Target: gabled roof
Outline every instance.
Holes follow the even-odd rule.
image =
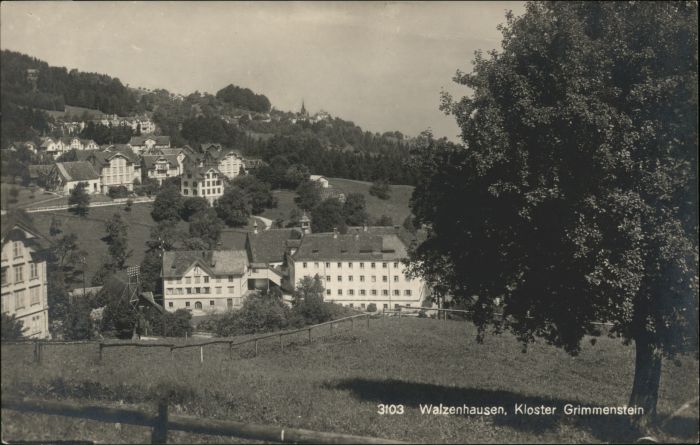
[[[29,178],[34,179],[38,178],[43,174],[48,173],[55,166],[51,165],[29,165],[28,168]]]
[[[328,179],[324,176],[320,175],[310,175],[309,178],[309,180],[313,181],[317,181],[321,179]]]
[[[185,169],[185,174],[190,175],[195,179],[200,179],[205,178],[206,174],[211,170],[215,171],[219,176],[223,176],[223,174],[217,167],[209,165],[205,165],[201,167],[192,165],[186,165],[184,169]]]
[[[144,136],[132,136],[128,144],[134,146],[140,146],[145,145],[146,140],[150,139],[155,141],[157,145],[170,145],[170,136],[161,136],[148,135]]]
[[[76,153],[77,159],[89,162],[94,166],[100,169],[109,165],[111,160],[116,157],[122,156],[133,163],[136,161],[136,155],[129,149],[124,150],[113,148],[109,151],[93,150],[84,150]]]
[[[44,148],[48,147],[50,144],[60,142],[60,140],[55,140],[49,137],[45,137],[41,139],[41,147]]]
[[[153,169],[158,161],[164,161],[168,163],[171,168],[177,168],[178,166],[177,155],[143,155],[142,159],[144,166],[147,170]]]
[[[376,235],[364,233],[346,234],[321,233],[305,235],[298,250],[293,256],[294,260],[314,261],[373,260],[399,260],[407,257],[406,245],[395,235]]]
[[[157,149],[160,154],[167,155],[176,155],[183,154],[187,153],[185,148],[179,148],[175,147],[177,148],[161,148]]]
[[[25,243],[33,247],[38,251],[47,249],[50,245],[50,243],[36,228],[29,215],[22,211],[11,210],[0,218],[0,238],[3,244],[15,228],[18,228],[30,234],[34,237],[30,239],[24,238]]]
[[[99,179],[99,175],[95,170],[92,164],[86,161],[75,161],[73,162],[57,162],[55,165],[60,175],[67,181],[82,181]]]
[[[296,240],[301,238],[301,233],[295,229],[271,229],[254,233],[248,233],[248,244],[252,262],[259,263],[264,263],[283,262],[287,246],[287,240]]]
[[[163,262],[162,277],[167,278],[179,278],[196,265],[200,266],[204,270],[211,275],[242,275],[246,272],[248,265],[248,260],[247,253],[243,250],[218,250],[214,251],[176,251],[164,252],[163,257]]]
[[[247,236],[248,232],[246,230],[238,229],[225,229],[221,231],[219,241],[219,246],[221,249],[232,250],[246,250]]]

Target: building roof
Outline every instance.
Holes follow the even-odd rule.
[[[147,135],[143,136],[132,136],[128,144],[134,146],[140,146],[145,145],[146,140],[150,139],[155,141],[157,145],[170,145],[170,136],[162,136]]]
[[[0,218],[0,238],[4,244],[6,240],[13,239],[22,239],[28,246],[32,247],[37,251],[45,250],[50,247],[50,243],[36,228],[30,216],[22,211],[10,210]],[[14,235],[10,235],[16,227],[32,235],[35,238],[27,238],[21,235],[18,236]]]
[[[51,144],[55,142],[58,142],[58,140],[54,141],[52,138],[48,137],[45,137],[41,139],[41,144],[40,146],[44,148],[48,147]]]
[[[177,168],[178,166],[177,155],[143,155],[142,158],[145,169],[149,170],[153,169],[156,163],[160,160],[167,162],[171,168]]]
[[[309,178],[309,180],[314,181],[318,181],[321,179],[328,179],[324,176],[320,175],[310,175]]]
[[[352,234],[366,232],[375,235],[396,235],[406,246],[410,246],[414,243],[420,243],[426,240],[427,234],[424,230],[419,230],[414,234],[410,232],[402,226],[352,226],[348,228],[347,233]]]
[[[54,166],[50,164],[48,165],[28,165],[28,171],[30,179],[35,179],[39,178],[43,174],[48,173]]]
[[[323,233],[305,235],[298,250],[293,256],[294,260],[317,261],[377,260],[399,260],[407,257],[406,245],[395,235],[376,235],[363,232],[364,233],[345,234]]]
[[[89,162],[94,166],[100,169],[110,164],[110,160],[116,156],[121,155],[134,164],[137,160],[137,157],[129,147],[122,147],[110,146],[109,149],[104,151],[100,150],[85,150],[77,152],[77,159]]]
[[[287,246],[287,240],[297,240],[301,238],[301,233],[296,229],[273,229],[257,232],[259,233],[248,233],[248,245],[251,256],[251,261],[257,263],[264,263],[283,262]]]
[[[219,241],[219,245],[221,249],[232,250],[246,250],[247,231],[239,229],[226,229],[221,231]]]
[[[201,179],[205,178],[207,173],[211,170],[214,170],[219,176],[223,176],[223,174],[217,167],[210,165],[205,165],[200,167],[195,165],[186,164],[184,169],[186,175],[191,175],[195,179]]]
[[[86,161],[75,161],[73,162],[57,162],[55,165],[60,175],[67,181],[82,181],[99,179],[99,175],[95,170],[92,164]]]
[[[168,155],[178,155],[181,153],[185,154],[186,150],[185,148],[160,148],[157,150],[161,153],[159,154]]]
[[[247,269],[248,265],[248,258],[247,253],[243,250],[217,250],[213,251],[176,251],[164,252],[163,257],[163,263],[162,276],[165,278],[177,278],[182,276],[193,266],[198,265],[210,275],[243,275]]]

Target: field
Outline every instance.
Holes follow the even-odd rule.
[[[347,195],[351,193],[361,193],[365,195],[368,214],[374,218],[378,218],[384,215],[390,216],[395,225],[401,225],[406,217],[410,214],[409,203],[410,198],[413,191],[413,187],[404,185],[392,185],[389,200],[382,200],[369,194],[369,189],[372,183],[347,179],[335,178],[329,178],[330,184]],[[277,190],[272,193],[278,200],[278,207],[271,209],[267,209],[260,215],[274,221],[280,218],[287,220],[292,209],[296,207],[294,200],[296,193],[290,190]]]
[[[376,218],[386,215],[392,218],[394,225],[401,225],[406,217],[410,214],[409,202],[414,187],[405,185],[390,185],[390,199],[383,200],[369,194],[370,182],[366,182],[339,178],[329,178],[330,184],[347,195],[351,193],[361,193],[365,195],[368,213],[371,217]]]
[[[63,118],[66,116],[76,116],[81,117],[84,113],[88,113],[92,118],[98,117],[102,117],[103,113],[99,110],[81,107],[75,106],[65,105],[64,111],[49,110],[42,110],[54,118]]]
[[[599,338],[595,345],[586,342],[580,355],[572,358],[560,350],[536,342],[525,354],[511,335],[488,337],[482,345],[474,341],[475,328],[465,322],[398,318],[372,320],[371,326],[349,331],[347,327],[307,344],[302,338],[286,340],[284,352],[278,352],[275,339],[262,346],[262,353],[256,357],[244,349],[229,360],[225,345],[206,348],[204,365],[198,364],[198,350],[177,353],[173,367],[166,351],[108,350],[101,366],[95,363],[96,349],[93,345],[50,347],[40,368],[31,364],[31,347],[4,345],[2,349],[2,395],[74,400],[78,402],[134,406],[153,412],[155,396],[166,387],[174,396],[171,406],[174,414],[257,423],[427,443],[502,442],[616,442],[636,439],[628,434],[629,417],[619,416],[515,416],[514,403],[555,405],[560,413],[565,403],[600,406],[625,405],[632,381],[634,348],[615,339]],[[43,440],[54,438],[122,443],[149,442],[149,429],[124,426],[2,410],[2,435],[4,439]],[[665,361],[658,407],[661,415],[668,415],[697,394],[698,361],[683,357],[675,364]],[[504,406],[508,415],[486,416],[446,416],[421,414],[419,404],[440,404],[460,406]],[[697,441],[697,407],[667,423],[659,438],[667,441]],[[228,438],[170,433],[169,442],[231,442]],[[404,405],[405,414],[379,415],[377,404]],[[37,431],[39,421],[46,427]]]

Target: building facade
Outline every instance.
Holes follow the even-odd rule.
[[[79,153],[78,158],[90,163],[98,174],[100,179],[100,190],[102,194],[108,194],[111,187],[123,186],[132,192],[135,178],[140,181],[140,165],[135,154],[128,149],[124,150],[120,150],[113,148],[108,151],[91,150]]]
[[[387,233],[379,235],[364,231],[344,235],[336,233],[305,234],[296,252],[290,256],[289,268],[291,281],[295,287],[303,277],[319,277],[323,283],[326,301],[365,310],[373,302],[378,310],[393,309],[402,306],[420,307],[427,294],[427,288],[422,280],[408,277],[402,261],[408,257],[407,247],[404,241],[396,234]]]
[[[216,200],[224,194],[224,175],[216,167],[210,166],[196,166],[191,163],[186,163],[184,172],[181,179],[181,194],[185,197],[202,197],[206,199],[212,206]]]
[[[147,136],[135,136],[131,138],[128,144],[135,153],[139,155],[144,152],[148,152],[157,149],[166,148],[170,148],[170,136],[159,136],[149,135]]]
[[[144,155],[142,157],[142,168],[143,180],[151,179],[156,180],[160,185],[166,179],[170,177],[176,177],[181,175],[180,163],[179,163],[176,155]]]
[[[89,194],[100,193],[101,189],[101,183],[100,176],[96,171],[91,163],[86,161],[75,161],[71,162],[57,162],[49,175],[51,176],[51,182],[54,190],[64,194],[68,194],[81,183],[86,183],[87,186],[85,190]]]
[[[25,331],[22,336],[32,338],[49,338],[48,302],[47,297],[47,263],[44,253],[47,246],[45,241],[32,226],[29,222],[16,219],[12,216],[3,215],[7,220],[2,222],[2,242],[1,265],[2,270],[1,285],[2,312],[16,316],[23,324]]]

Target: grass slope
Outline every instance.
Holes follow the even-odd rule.
[[[390,199],[383,200],[369,194],[369,190],[372,184],[368,182],[337,178],[329,178],[330,184],[343,192],[347,195],[351,193],[361,193],[365,195],[368,213],[371,217],[376,218],[386,215],[392,218],[394,225],[401,225],[406,217],[410,214],[409,201],[414,187],[405,185],[390,185]]]
[[[178,351],[173,365],[166,350],[107,350],[103,365],[95,365],[96,349],[94,345],[53,347],[46,351],[44,364],[39,368],[31,364],[31,346],[2,346],[2,395],[70,399],[85,403],[130,404],[153,412],[155,395],[164,387],[173,391],[172,413],[208,418],[223,419],[429,443],[464,442],[562,442],[566,443],[626,441],[629,418],[617,416],[514,416],[513,403],[555,405],[561,410],[565,403],[592,405],[624,405],[628,399],[633,373],[634,349],[616,339],[600,338],[594,346],[586,342],[580,355],[574,358],[555,348],[537,342],[524,354],[513,336],[488,337],[482,345],[474,342],[475,328],[466,322],[397,318],[372,321],[369,329],[362,323],[351,333],[346,325],[332,336],[324,329],[314,333],[316,340],[308,345],[303,337],[286,339],[284,352],[279,352],[274,338],[260,344],[262,354],[253,358],[250,349],[241,350],[230,361],[226,345],[206,348],[204,366],[198,364],[198,349]],[[122,443],[149,441],[149,429],[48,416],[19,414],[2,410],[2,435],[4,439],[43,440],[59,438]],[[665,362],[658,408],[666,416],[697,394],[698,361],[682,357],[676,365]],[[438,404],[481,406],[503,405],[510,414],[503,416],[442,416],[421,414],[418,404]],[[661,439],[668,441],[697,441],[697,408],[668,423]],[[170,442],[229,442],[233,439],[171,433]],[[404,415],[379,415],[377,404],[404,404]],[[40,421],[45,428],[35,428]]]

